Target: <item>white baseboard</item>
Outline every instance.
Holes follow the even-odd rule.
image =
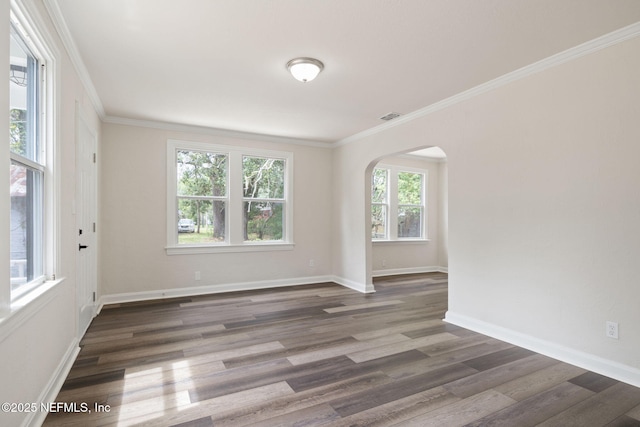
[[[596,356],[528,335],[453,312],[447,311],[444,321],[516,345],[544,355],[629,384],[640,388],[640,369]]]
[[[55,402],[58,394],[62,387],[75,361],[80,349],[78,340],[74,339],[68,348],[65,354],[36,402],[43,403]],[[41,426],[49,413],[43,411],[30,412],[28,417],[23,420],[22,427],[33,426]]]
[[[413,274],[428,273],[435,272],[448,273],[448,267],[436,266],[426,266],[424,267],[417,267],[405,268],[389,269],[375,270],[371,273],[373,277],[379,277],[392,275]]]
[[[337,276],[333,276],[332,279],[334,282],[339,284],[343,286],[357,291],[363,293],[374,293],[375,291],[373,284],[360,283],[344,278]]]
[[[305,285],[330,282],[334,282],[334,276],[317,276],[298,278],[261,281],[224,284],[209,285],[194,287],[177,288],[147,291],[104,295],[100,297],[99,302],[98,313],[105,304],[111,304],[169,298],[230,292],[264,289],[291,286]]]

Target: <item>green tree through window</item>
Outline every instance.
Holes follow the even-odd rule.
[[[180,243],[201,243],[209,241],[225,241],[227,179],[227,156],[223,154],[195,151],[178,151],[176,155],[177,163],[178,212],[180,220],[184,218],[193,220],[195,227],[195,236],[179,236]]]

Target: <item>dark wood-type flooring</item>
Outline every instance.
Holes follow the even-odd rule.
[[[447,305],[447,274],[433,273],[380,279],[376,281],[376,294],[361,294],[335,284],[326,284],[181,298],[106,306],[93,322],[81,343],[82,349],[56,401],[87,405],[92,413],[49,413],[45,426],[71,425],[75,426],[130,425],[169,426],[439,426],[640,426],[640,389],[473,332],[442,322]],[[109,412],[96,412],[94,404],[109,405]]]

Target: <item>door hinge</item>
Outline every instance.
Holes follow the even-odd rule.
[[[94,290],[93,295],[93,302],[96,302],[96,293]]]
[[[93,153],[93,163],[96,163],[96,153]]]
[[[95,234],[96,230],[96,224],[94,221],[93,226],[93,231]]]

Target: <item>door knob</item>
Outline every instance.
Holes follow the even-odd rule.
[[[79,244],[79,250],[85,249],[89,247],[86,245]]]

